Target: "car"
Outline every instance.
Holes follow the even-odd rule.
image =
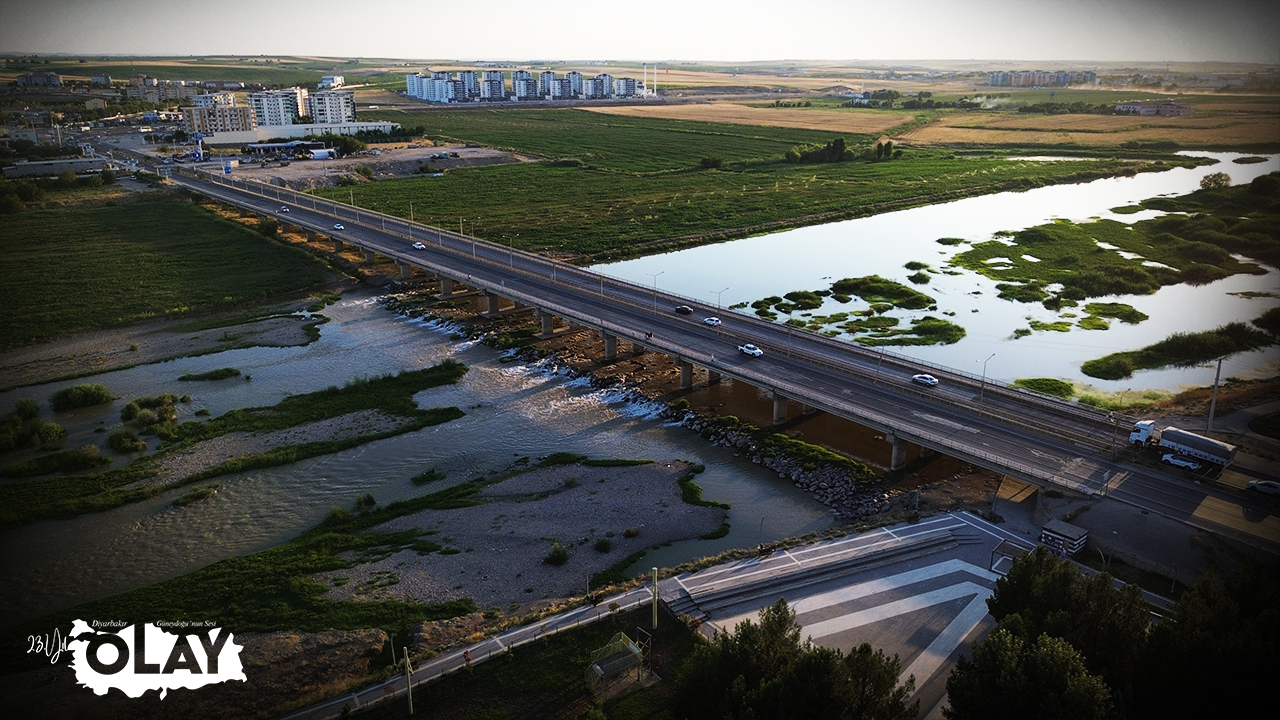
[[[912,376],[912,381],[918,384],[933,387],[931,386],[936,386],[940,383],[936,378],[928,374],[917,374]]]
[[[744,354],[754,357],[759,357],[763,355],[763,351],[752,343],[738,346],[739,351]]]
[[[1194,471],[1200,468],[1199,462],[1184,456],[1172,453],[1166,453],[1161,457],[1162,462],[1181,468]]]
[[[426,246],[420,242],[414,242],[412,246],[414,249],[421,250],[425,250]]]
[[[1254,480],[1248,482],[1248,489],[1274,495],[1280,495],[1280,482],[1269,480]]]
[[[290,208],[286,206],[281,206],[278,211],[278,212],[282,214],[286,214],[290,212]]]
[[[345,230],[345,228],[343,224],[339,223],[335,223],[334,225],[333,223],[332,229],[337,230]]]
[[[703,322],[707,325],[715,327],[716,326],[720,326],[722,323],[720,319],[716,317],[706,317]]]
[[[693,310],[688,306],[685,305],[675,306],[674,310],[677,314],[688,315],[692,314]]]

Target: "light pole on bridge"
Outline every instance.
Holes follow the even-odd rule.
[[[708,291],[711,293],[716,294],[717,298],[717,311],[721,310],[720,309],[721,299],[721,294],[729,289],[728,287],[718,291]]]
[[[980,400],[979,404],[980,410],[980,416],[982,413],[984,408],[985,388],[985,381],[987,362],[997,354],[993,352],[990,356],[983,361],[983,367],[982,378],[980,388]]]
[[[657,298],[656,294],[657,284],[657,277],[665,273],[665,271],[661,271],[656,273],[645,273],[653,277],[653,311],[656,315],[657,309]]]
[[[1111,446],[1111,458],[1114,459],[1116,454],[1116,443],[1118,431],[1118,418],[1113,410],[1108,413],[1108,419],[1111,423],[1113,427]],[[1124,406],[1123,403],[1124,397],[1131,389],[1130,387],[1121,393],[1119,404],[1122,410]]]

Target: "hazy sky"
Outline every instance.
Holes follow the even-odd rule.
[[[1280,64],[1280,3],[1273,0],[715,0],[649,0],[643,3],[608,0],[372,0],[0,0],[0,52],[154,55],[312,55],[350,57],[541,60],[604,60],[963,59],[1143,61],[1241,61]]]

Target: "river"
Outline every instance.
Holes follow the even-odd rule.
[[[707,471],[698,478],[707,498],[732,503],[730,535],[717,540],[679,543],[653,552],[640,563],[665,565],[830,527],[831,514],[807,495],[726,449],[711,446],[694,433],[656,418],[656,408],[622,403],[616,391],[598,390],[542,367],[502,362],[501,354],[484,346],[451,340],[448,329],[386,313],[371,294],[353,294],[324,311],[333,321],[321,327],[321,339],[305,347],[243,349],[95,375],[122,400],[57,416],[70,432],[66,448],[105,440],[95,429],[115,423],[124,400],[163,392],[190,393],[194,402],[180,407],[183,418],[204,407],[215,416],[235,408],[273,404],[288,394],[305,393],[360,377],[423,367],[451,357],[472,367],[459,384],[421,392],[419,406],[459,406],[467,415],[459,420],[292,465],[222,477],[217,495],[184,509],[170,505],[178,491],[106,512],[21,527],[0,534],[4,574],[0,581],[0,623],[8,625],[64,607],[169,578],[225,558],[270,547],[314,526],[334,504],[348,505],[366,491],[383,503],[420,494],[409,478],[432,467],[447,471],[449,483],[503,469],[519,457],[569,451],[597,457],[679,458],[705,463]],[[660,271],[662,288],[712,302],[720,289],[724,305],[800,289],[821,289],[833,278],[873,274],[904,280],[909,259],[941,266],[955,250],[935,243],[940,236],[982,241],[998,230],[1017,230],[1054,219],[1104,217],[1130,222],[1155,214],[1115,215],[1108,210],[1154,196],[1189,192],[1207,172],[1228,172],[1237,184],[1280,167],[1280,155],[1250,166],[1231,163],[1232,154],[1220,153],[1216,165],[977,198],[714,245],[605,266],[601,270],[647,284]],[[1210,329],[1228,320],[1250,320],[1279,301],[1275,298],[1249,299],[1227,293],[1280,290],[1276,271],[1261,276],[1237,276],[1202,287],[1169,286],[1151,296],[1119,298],[1152,316],[1141,325],[1008,339],[1028,314],[1045,321],[1057,316],[1040,307],[995,300],[994,282],[971,273],[936,276],[926,290],[968,330],[968,337],[953,346],[906,348],[905,354],[972,372],[994,351],[988,375],[1006,381],[1027,375],[1080,379],[1079,362],[1115,350],[1132,349],[1178,331]],[[1147,371],[1132,379],[1098,386],[1166,388],[1213,381],[1211,369]],[[1274,350],[1241,355],[1225,364],[1224,374],[1276,373]],[[9,412],[22,396],[43,400],[70,381],[0,393],[0,412]],[[253,378],[181,384],[177,376],[233,366]]]

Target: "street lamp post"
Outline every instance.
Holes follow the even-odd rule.
[[[1108,413],[1108,420],[1112,423],[1113,429],[1111,444],[1111,458],[1114,459],[1116,454],[1116,443],[1118,431],[1118,418],[1113,410]],[[1130,387],[1121,393],[1119,404],[1122,409],[1124,397],[1131,389]]]
[[[656,315],[657,309],[657,295],[656,297],[657,280],[658,276],[662,275],[666,271],[662,271],[655,273],[645,273],[653,277],[653,311]]]
[[[983,361],[983,369],[980,390],[980,415],[982,412],[984,407],[985,387],[985,379],[987,362],[997,354],[993,352],[987,359]]]
[[[720,309],[721,298],[721,294],[729,289],[728,287],[718,291],[709,291],[709,292],[717,295],[717,311],[721,310]]]

